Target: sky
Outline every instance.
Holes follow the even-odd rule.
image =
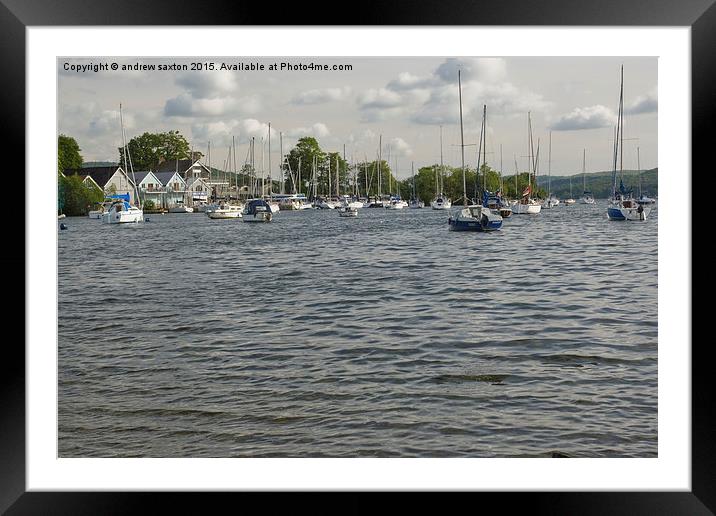
[[[257,138],[256,163],[260,166],[260,141],[264,141],[264,164],[268,166],[268,126],[270,122],[272,168],[279,166],[279,139],[285,155],[301,136],[315,136],[324,150],[344,153],[349,161],[375,160],[382,134],[382,156],[401,179],[410,176],[412,162],[416,169],[441,162],[440,127],[444,164],[461,166],[460,141],[458,69],[461,75],[465,165],[475,167],[484,104],[487,110],[486,155],[488,165],[507,174],[527,169],[528,138],[527,117],[531,113],[533,139],[540,142],[539,174],[570,175],[582,172],[582,152],[586,150],[586,172],[612,169],[613,136],[619,102],[620,66],[624,64],[624,169],[637,169],[637,147],[642,170],[657,167],[657,57],[480,57],[250,58],[103,58],[86,59],[58,58],[58,133],[76,138],[85,161],[116,161],[121,140],[119,112],[120,102],[127,140],[142,133],[179,130],[195,149],[205,153],[211,141],[211,165],[221,169],[234,136],[239,166],[245,161],[250,137]],[[122,70],[123,65],[155,65],[149,70]],[[318,70],[310,64],[349,68]],[[191,70],[191,63],[202,63],[201,70]],[[263,65],[264,70],[245,69],[250,65]]]

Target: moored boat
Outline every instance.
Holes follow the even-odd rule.
[[[273,214],[269,204],[264,199],[250,199],[247,203],[242,213],[244,222],[269,222],[272,220]]]
[[[216,208],[208,209],[205,212],[207,216],[211,219],[233,219],[242,217],[242,212],[243,206],[238,205],[234,205],[226,203],[220,203]]]

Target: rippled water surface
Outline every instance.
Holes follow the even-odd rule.
[[[445,211],[361,209],[357,218],[340,218],[335,211],[280,212],[271,224],[247,224],[239,220],[211,220],[201,214],[148,215],[150,222],[119,226],[82,218],[66,218],[67,231],[59,231],[59,451],[61,457],[362,457],[538,457],[558,455],[581,457],[654,457],[657,453],[657,211],[645,222],[607,222],[603,200],[598,206],[574,205],[506,219],[501,231],[490,234],[448,232]]]

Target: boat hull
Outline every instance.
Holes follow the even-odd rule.
[[[271,221],[273,216],[272,212],[268,210],[264,211],[258,211],[252,214],[250,213],[243,213],[243,222],[259,223],[263,222],[266,223]]]
[[[611,206],[607,207],[607,219],[614,221],[646,221],[651,210],[640,205],[635,207]]]
[[[449,228],[452,231],[462,231],[485,232],[497,231],[501,228],[503,220],[501,216],[494,213],[490,210],[486,208],[481,209],[478,216],[472,213],[469,208],[461,209],[457,214],[452,215],[448,220]]]
[[[513,214],[539,214],[541,210],[542,206],[539,204],[525,204],[517,203],[512,206],[512,210]]]
[[[143,212],[140,210],[136,211],[132,211],[110,212],[105,213],[102,218],[103,223],[117,224],[130,223],[135,223],[142,222],[143,218]]]
[[[216,211],[212,211],[206,213],[210,219],[232,219],[241,218],[242,215],[240,211],[220,211]]]

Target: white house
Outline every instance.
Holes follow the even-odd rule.
[[[190,204],[199,204],[208,202],[211,192],[211,187],[202,177],[196,177],[188,180],[186,187],[188,200]]]
[[[185,199],[187,196],[187,183],[181,175],[180,173],[174,171],[160,172],[159,171],[154,174],[160,182],[165,193],[164,199],[166,207],[170,208],[186,202]],[[191,205],[191,200],[189,200],[187,205]]]
[[[177,172],[187,181],[199,177],[205,179],[205,181],[209,182],[210,176],[210,169],[198,160],[182,159],[184,160],[166,161],[160,164],[157,169],[157,172]]]
[[[130,203],[134,204],[136,201],[135,189],[134,184],[126,172],[120,166],[99,166],[97,167],[90,167],[75,169],[65,169],[63,173],[67,176],[71,175],[90,176],[93,182],[101,188],[105,194],[130,194]]]
[[[134,172],[134,177],[137,183],[140,197],[143,203],[149,200],[153,202],[156,207],[163,207],[164,190],[161,182],[152,171],[141,171],[139,172]]]

